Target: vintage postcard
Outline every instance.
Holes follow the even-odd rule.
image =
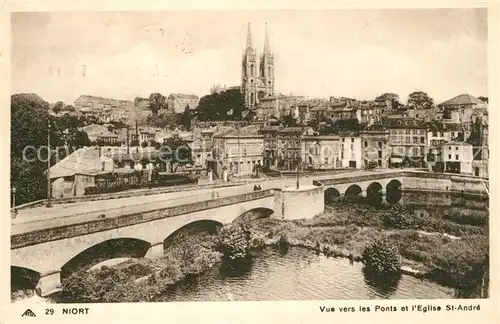
[[[489,128],[498,101],[492,91],[495,45],[488,23],[499,16],[497,3],[472,3],[466,6],[418,7],[295,7],[227,4],[169,7],[137,2],[132,8],[116,1],[113,7],[22,7],[7,3],[2,16],[7,35],[1,44],[3,79],[9,84],[2,88],[6,126],[10,125],[10,166],[4,166],[11,185],[2,194],[11,207],[5,206],[5,283],[10,279],[10,297],[5,293],[7,323],[117,321],[164,322],[168,313],[168,320],[206,323],[245,322],[362,322],[368,320],[418,322],[457,321],[495,323],[495,290],[490,281],[494,268],[490,195],[494,130]]]

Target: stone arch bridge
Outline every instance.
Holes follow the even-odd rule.
[[[273,214],[275,202],[274,190],[264,190],[240,195],[211,200],[193,204],[172,207],[149,211],[138,214],[125,215],[114,218],[94,220],[88,222],[18,234],[11,237],[11,271],[18,271],[29,277],[37,278],[37,290],[40,295],[45,296],[60,289],[61,276],[68,265],[73,264],[75,259],[83,253],[114,240],[123,239],[134,242],[136,247],[144,251],[137,256],[137,248],[130,252],[129,257],[148,257],[153,258],[163,254],[165,242],[173,233],[194,223],[203,223],[208,228],[233,222],[246,217],[268,217]],[[116,258],[112,254],[108,254],[107,259]]]
[[[17,272],[26,277],[32,277],[36,284],[38,292],[43,296],[59,290],[61,277],[77,257],[97,247],[105,247],[107,243],[122,239],[133,243],[139,249],[133,249],[135,254],[131,253],[130,257],[153,257],[163,254],[165,242],[173,233],[194,223],[206,225],[208,227],[229,223],[247,217],[274,217],[280,219],[291,219],[293,212],[293,205],[298,200],[304,204],[329,202],[338,199],[353,199],[362,197],[395,203],[402,197],[397,195],[402,189],[454,191],[466,190],[481,191],[484,185],[478,180],[461,178],[457,179],[448,175],[435,175],[423,172],[401,172],[364,174],[352,177],[344,176],[316,178],[313,182],[315,195],[312,200],[310,192],[300,196],[292,195],[285,205],[285,191],[281,189],[269,189],[182,205],[131,213],[124,208],[123,213],[113,218],[99,219],[62,226],[22,232],[11,235],[11,273]],[[110,259],[117,256],[106,255]]]

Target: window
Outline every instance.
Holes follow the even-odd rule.
[[[457,154],[455,156],[457,161],[458,159],[459,161],[459,155]]]
[[[324,160],[324,164],[328,164],[328,157],[325,157]]]
[[[426,137],[422,136],[420,138],[420,143],[423,144],[425,143],[425,138]]]
[[[448,156],[449,161],[450,160],[452,159],[452,155],[450,153]]]
[[[351,151],[354,151],[354,146],[355,145],[351,144]]]
[[[382,158],[382,151],[379,150],[378,153],[378,158]]]
[[[419,138],[415,136],[413,138],[413,144],[418,144],[419,140]]]
[[[366,140],[364,143],[365,148],[366,147],[368,146],[368,142]]]
[[[458,150],[459,149],[458,145],[456,148],[455,146],[455,150]]]
[[[382,147],[382,143],[380,140],[378,143],[378,147],[381,148]]]
[[[351,142],[354,143],[354,138],[351,138]]]

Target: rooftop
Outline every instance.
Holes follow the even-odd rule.
[[[469,105],[484,104],[484,102],[473,96],[469,94],[461,94],[444,102],[439,105],[441,106],[445,106],[464,105]]]
[[[50,178],[53,179],[67,176],[71,176],[78,173],[97,173],[101,171],[101,164],[99,148],[95,147],[84,147],[86,148],[81,148],[74,152],[69,155],[62,160],[57,163],[50,168]]]

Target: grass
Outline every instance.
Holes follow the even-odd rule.
[[[321,251],[335,251],[336,255],[344,256],[353,255],[358,258],[366,246],[381,236],[386,236],[397,242],[404,265],[430,274],[438,271],[442,274],[432,279],[454,287],[465,287],[470,282],[477,281],[477,274],[473,273],[488,257],[488,225],[484,213],[458,214],[442,218],[434,216],[416,216],[411,209],[408,216],[411,220],[408,226],[403,229],[388,228],[384,226],[384,217],[390,210],[386,207],[378,208],[361,204],[337,204],[326,206],[325,212],[311,219],[288,221],[260,220],[259,229],[266,231],[269,241],[283,236],[287,237],[291,245],[297,245],[317,249],[318,243]],[[418,231],[430,232],[438,235],[424,235]],[[460,238],[455,239],[439,234],[444,233]],[[444,279],[443,273],[454,278]]]

